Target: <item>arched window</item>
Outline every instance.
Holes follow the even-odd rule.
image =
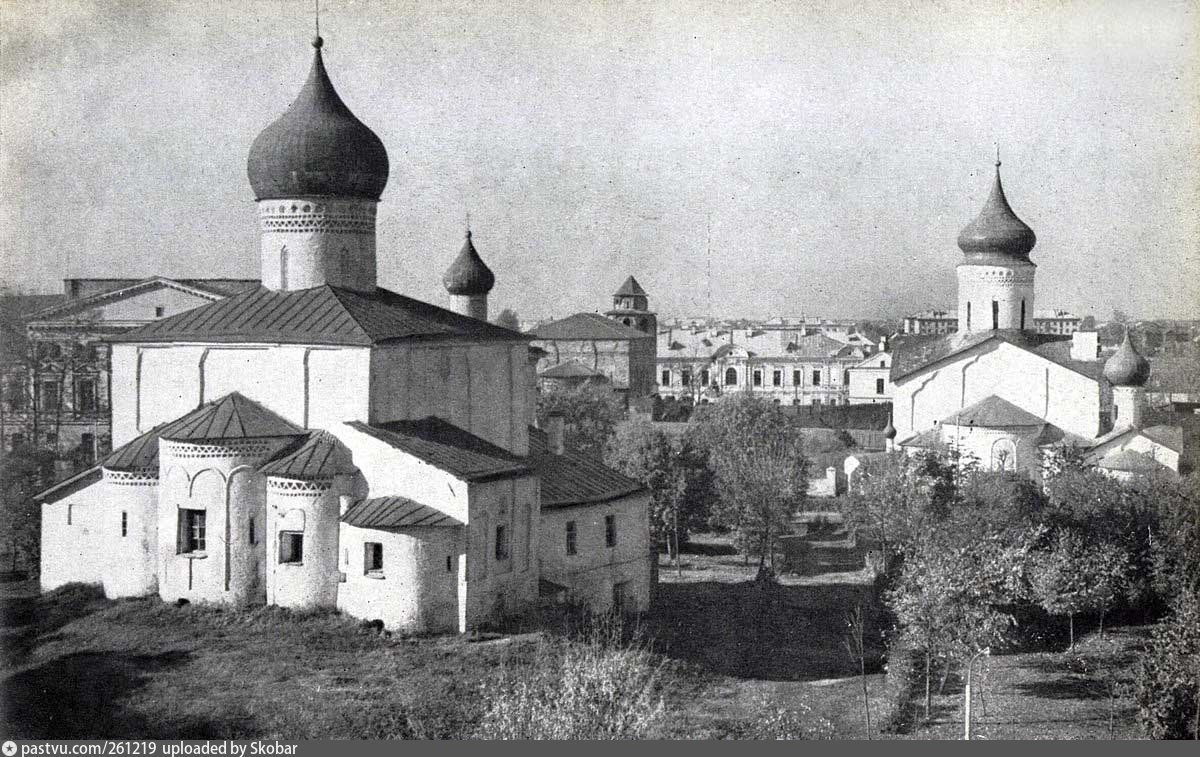
[[[288,289],[288,264],[289,252],[286,245],[281,247],[280,254],[280,287],[283,291]]]
[[[1016,469],[1016,449],[1014,443],[1008,439],[999,439],[993,444],[991,452],[991,469],[997,471],[1012,471]]]
[[[999,305],[998,301],[992,300],[992,329],[996,331],[999,327]]]
[[[969,301],[967,304],[966,319],[966,327],[969,332],[971,325],[971,304]]]
[[[1020,328],[1022,331],[1025,329],[1026,315],[1026,303],[1023,298],[1021,302],[1020,317]]]
[[[733,386],[737,384],[737,372],[735,368],[730,367],[725,372],[725,386]]]

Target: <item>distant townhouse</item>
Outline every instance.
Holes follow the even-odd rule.
[[[943,335],[957,332],[959,320],[957,310],[927,310],[908,316],[904,320],[903,333],[918,335]],[[1033,317],[1034,333],[1058,335],[1070,335],[1079,330],[1082,318],[1068,311],[1059,309],[1037,310]]]
[[[892,358],[891,352],[879,352],[871,355],[859,363],[849,368],[849,404],[869,404],[890,403],[895,389],[890,377]]]

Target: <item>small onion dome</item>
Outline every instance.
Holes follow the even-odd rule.
[[[307,79],[296,99],[284,113],[257,136],[251,147],[248,160],[248,176],[257,200],[292,198],[306,196],[357,198],[377,201],[386,185],[389,173],[389,161],[384,145],[377,135],[355,117],[336,92],[326,72],[321,54],[322,40],[318,37],[312,42],[315,49],[312,66]]]
[[[1104,377],[1114,386],[1123,387],[1139,387],[1144,385],[1150,374],[1150,363],[1136,351],[1132,343],[1128,329],[1123,342],[1116,352],[1106,361],[1103,370]]]
[[[989,196],[978,216],[962,230],[958,238],[958,245],[969,259],[993,259],[997,256],[1025,259],[1036,243],[1036,236],[1032,229],[1017,217],[1007,201],[1002,185],[999,170],[1000,162],[996,161],[995,179]]]
[[[495,283],[495,276],[482,260],[474,247],[470,230],[468,229],[463,247],[458,255],[443,275],[443,283],[448,292],[453,295],[485,295],[490,292]]]
[[[883,432],[885,439],[892,440],[897,436],[897,431],[893,424],[891,416],[889,414],[889,420]]]

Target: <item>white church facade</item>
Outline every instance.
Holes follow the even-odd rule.
[[[888,429],[901,449],[953,448],[985,469],[1019,470],[1040,476],[1044,463],[1059,445],[1071,445],[1102,470],[1118,477],[1157,471],[1179,471],[1184,435],[1180,426],[1154,424],[1143,389],[1151,366],[1135,349],[1128,335],[1116,353],[1104,361],[1095,331],[1060,335],[1038,333],[1033,323],[1035,265],[1028,256],[1037,241],[1034,232],[1011,209],[1002,187],[998,159],[992,190],[979,216],[964,229],[957,241],[965,256],[958,266],[958,333],[902,337],[895,348],[890,373],[894,388],[893,428]]]
[[[253,142],[247,166],[260,217],[262,288],[159,320],[111,339],[113,450],[99,465],[42,493],[42,589],[77,581],[102,584],[108,597],[159,595],[163,600],[333,608],[407,632],[462,632],[531,606],[546,595],[579,597],[597,611],[646,609],[651,579],[647,492],[634,481],[562,447],[561,420],[533,429],[536,387],[528,337],[487,323],[487,296],[495,281],[469,237],[442,280],[456,303],[449,311],[376,286],[375,209],[389,177],[384,145],[343,103],[327,77],[318,36],[311,72],[295,102]]]

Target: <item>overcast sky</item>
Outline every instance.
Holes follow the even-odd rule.
[[[1107,317],[1115,307],[1146,317],[1200,317],[1200,16],[1191,2],[678,2],[421,2],[322,0],[322,31],[330,77],[351,109],[384,140],[392,165],[378,218],[380,285],[444,305],[440,276],[459,248],[468,210],[479,252],[498,275],[492,303],[532,318],[603,308],[625,276],[635,274],[661,313],[707,314],[722,315],[897,316],[922,307],[954,307],[957,232],[973,218],[990,188],[994,144],[999,142],[1010,204],[1036,232],[1037,304]],[[0,1],[0,279],[32,291],[56,291],[63,276],[258,276],[257,224],[244,161],[253,137],[289,105],[310,67],[312,23],[310,0],[193,0],[178,2]]]

